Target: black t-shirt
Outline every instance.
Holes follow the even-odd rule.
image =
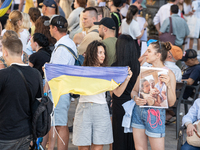
[[[0,17],[0,21],[2,26],[2,29],[4,29],[8,18],[9,14],[5,14],[4,16]]]
[[[39,70],[43,78],[44,75],[44,72],[43,72],[42,68],[45,63],[50,61],[51,55],[51,50],[46,51],[44,48],[42,48],[39,50],[35,53],[34,53],[29,57],[29,61],[33,64],[33,68],[35,68]]]
[[[194,80],[194,81],[193,85],[197,85],[198,81],[200,81],[200,64],[196,64],[198,65],[195,65],[191,67],[190,67],[186,70],[182,76],[182,79],[186,79],[190,78]],[[183,98],[186,99],[193,93],[193,89],[191,88],[189,88],[187,87],[184,93]]]
[[[116,31],[115,36],[118,37],[119,28],[121,25],[121,17],[119,12],[112,12],[111,15],[111,17],[114,21],[116,26],[114,27],[116,27]]]
[[[31,134],[31,114],[29,97],[23,80],[19,72],[12,67],[8,67],[8,68],[0,70],[0,140],[12,140],[20,138],[27,136]],[[32,105],[36,100],[37,102],[36,98],[40,98],[41,96],[40,82],[39,73],[36,69],[32,68],[29,66],[20,65],[12,64],[18,67],[22,72],[26,79],[32,95]]]

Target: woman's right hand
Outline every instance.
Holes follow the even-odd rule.
[[[144,99],[142,99],[136,96],[134,99],[135,103],[140,106],[142,106],[146,104],[148,102]]]
[[[187,125],[187,135],[190,136],[188,137],[193,136],[195,130],[196,131],[197,131],[193,124],[191,124],[191,123]]]

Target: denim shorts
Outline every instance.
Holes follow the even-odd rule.
[[[110,120],[109,110],[107,104],[101,104],[85,102],[79,102],[78,107],[77,105],[75,116],[73,130],[73,144],[77,146],[88,146],[92,144],[99,145],[111,144],[113,141],[113,137],[111,119]]]
[[[52,126],[67,126],[68,120],[68,112],[71,102],[70,95],[68,94],[63,94],[65,95],[61,95],[57,105],[54,109],[53,113],[52,114],[53,118],[52,116]],[[50,91],[48,94],[48,95],[51,100],[52,100],[52,95]]]
[[[136,104],[133,110],[131,123],[131,127],[139,129],[145,129],[145,134],[150,137],[160,138],[165,136],[165,109],[157,108],[142,108],[137,105]]]

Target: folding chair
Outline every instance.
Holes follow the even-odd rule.
[[[188,105],[193,105],[194,101],[199,97],[200,85],[200,83],[197,83],[199,84],[195,86],[193,85],[189,86],[188,84],[186,87],[187,88],[188,87],[193,89],[193,93],[190,97],[193,99],[182,99],[181,103],[185,104],[184,105],[185,114],[189,113],[188,112]]]
[[[174,111],[175,109],[176,121],[176,139],[178,138],[178,134],[180,126],[180,110],[181,100],[182,102],[184,92],[187,85],[187,83],[185,82],[177,82],[176,85],[176,101],[173,107],[172,107]]]
[[[179,129],[178,135],[177,144],[177,150],[180,150],[182,145],[185,143],[186,136],[185,138],[186,132],[186,128],[187,127],[183,126]]]

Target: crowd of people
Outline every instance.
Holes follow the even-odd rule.
[[[42,97],[40,86],[40,77],[42,77],[44,90],[53,102],[52,95],[48,83],[45,79],[44,68],[45,63],[68,65],[75,65],[75,60],[70,51],[73,51],[75,55],[80,55],[84,56],[83,66],[98,67],[113,67],[128,66],[128,73],[126,78],[120,86],[113,90],[94,95],[80,95],[76,109],[73,125],[73,135],[72,142],[80,150],[103,150],[103,146],[109,144],[109,150],[148,150],[147,143],[148,139],[152,150],[165,150],[165,124],[174,116],[174,112],[170,110],[162,108],[158,108],[140,107],[143,106],[162,106],[163,101],[170,107],[176,107],[176,82],[187,81],[187,85],[197,85],[200,79],[200,64],[197,58],[200,48],[199,39],[197,39],[197,50],[193,50],[193,43],[194,39],[190,38],[189,49],[185,50],[186,46],[185,43],[190,32],[190,30],[184,17],[189,16],[194,16],[200,19],[200,1],[184,0],[171,0],[160,8],[153,19],[154,24],[158,34],[160,36],[171,31],[170,26],[173,30],[173,34],[176,38],[173,44],[167,41],[159,41],[158,37],[151,38],[147,33],[148,27],[148,21],[140,15],[145,6],[146,0],[136,0],[132,2],[124,0],[109,0],[109,2],[102,0],[74,0],[71,6],[68,2],[56,0],[22,0],[19,2],[16,0],[7,11],[0,19],[0,98],[0,148],[3,150],[27,150],[32,141],[31,120],[31,106]],[[48,143],[48,150],[53,150],[57,142],[57,150],[67,150],[69,141],[68,112],[71,101],[70,93],[60,96],[59,101],[52,114],[53,118],[52,126],[48,134],[44,136],[41,144],[45,150]],[[193,113],[192,108],[196,111],[200,101],[198,100],[183,119],[183,123],[188,129],[188,136],[192,136],[196,130],[192,123],[200,118],[199,114]],[[143,78],[141,81],[140,66],[166,69],[168,73],[157,75],[158,80]],[[125,113],[123,105],[132,99],[135,103],[129,121],[129,125],[132,129],[127,133],[122,125]],[[32,102],[27,100],[29,97],[22,78],[15,68],[18,68],[24,75],[31,90]],[[186,99],[191,96],[193,90],[187,87],[183,97]],[[144,53],[141,52],[143,41],[148,46]],[[182,148],[184,150],[193,148],[187,142]],[[186,70],[181,69],[183,64],[187,66]],[[0,6],[6,1],[0,0]]]

